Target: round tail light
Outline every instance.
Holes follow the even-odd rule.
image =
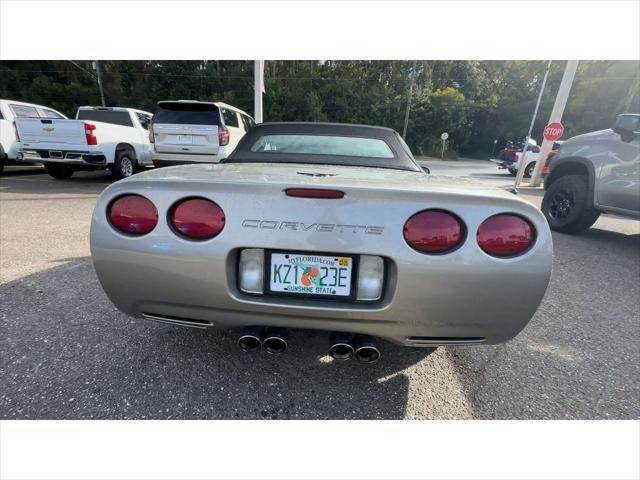
[[[223,229],[225,224],[225,218],[223,210],[215,203],[209,200],[202,198],[189,198],[176,203],[171,209],[169,215],[169,221],[171,226],[183,237],[194,240],[205,240],[213,238],[219,234]]]
[[[403,232],[405,240],[412,248],[423,253],[436,254],[446,253],[455,249],[463,242],[466,230],[462,220],[454,214],[441,210],[425,210],[417,213],[408,219],[404,226]]]
[[[519,216],[511,214],[499,214],[486,219],[479,227],[477,233],[477,243],[484,252],[490,255],[498,257],[512,257],[523,253],[528,250],[533,243],[535,238],[535,230],[533,226],[530,222]]]
[[[152,231],[158,223],[158,213],[156,208],[152,202],[146,198],[139,195],[125,195],[116,199],[110,204],[107,214],[109,220],[112,226],[119,231],[126,234],[139,236],[144,235]]]

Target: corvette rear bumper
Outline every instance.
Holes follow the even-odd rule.
[[[112,199],[131,190],[132,185],[144,187],[144,182],[125,182],[114,183],[100,198],[93,215],[91,231],[91,250],[96,272],[107,295],[120,310],[134,317],[149,316],[190,320],[205,327],[234,327],[257,325],[369,334],[407,346],[427,346],[445,344],[497,343],[509,340],[523,329],[536,311],[548,285],[552,264],[552,240],[547,223],[538,209],[524,201],[489,197],[478,199],[457,195],[416,196],[416,201],[406,198],[382,202],[383,208],[358,210],[358,225],[384,226],[383,230],[336,228],[353,222],[353,206],[346,203],[332,203],[329,210],[325,200],[305,200],[305,210],[293,213],[287,205],[268,200],[276,198],[271,191],[262,193],[257,185],[253,191],[255,201],[247,202],[246,192],[231,184],[217,184],[214,196],[206,186],[194,184],[186,186],[169,183],[142,190],[159,211],[159,223],[151,233],[141,237],[129,237],[116,232],[106,218],[106,209]],[[238,259],[241,248],[251,248],[359,255],[376,255],[386,258],[385,288],[382,298],[375,303],[261,296],[242,293],[238,287]],[[424,255],[410,248],[403,239],[402,227],[406,219],[426,205],[433,205],[453,211],[464,221],[469,232],[461,247],[445,255]],[[537,233],[535,244],[530,250],[515,258],[495,258],[484,253],[476,243],[475,234],[480,223],[488,217],[507,211],[529,218]],[[202,242],[189,241],[177,236],[167,223],[166,213],[175,200],[187,196],[212,197],[224,211],[227,219],[224,230],[214,239]],[[323,225],[321,230],[292,229],[295,215],[303,215],[308,225]],[[286,227],[270,228],[275,222],[260,222],[247,219],[287,219]]]

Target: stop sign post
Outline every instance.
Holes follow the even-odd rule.
[[[536,163],[535,167],[530,180],[529,185],[533,187],[539,186],[541,181],[542,172],[550,151],[552,150],[553,142],[562,136],[563,130],[561,122],[564,110],[568,99],[572,84],[578,65],[578,60],[568,60],[565,69],[556,97],[552,111],[549,117],[548,125],[544,130],[544,140],[540,148],[539,158],[541,161]],[[559,132],[555,127],[559,127],[562,129]],[[547,137],[548,132],[551,136]]]
[[[554,142],[562,136],[564,132],[564,128],[561,122],[555,122],[547,125],[544,130],[543,133],[544,138],[549,141]]]

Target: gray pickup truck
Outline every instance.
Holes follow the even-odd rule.
[[[589,133],[571,138],[562,144],[559,153],[550,160],[549,167],[550,171],[545,181],[545,193],[542,205],[542,211],[552,229],[563,233],[576,233],[585,231],[593,225],[601,213],[612,213],[640,219],[640,114],[623,114],[618,116],[613,128]]]

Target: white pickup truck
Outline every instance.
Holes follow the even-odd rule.
[[[130,176],[140,167],[152,165],[151,151],[152,147],[149,140],[148,127],[152,117],[151,113],[130,108],[85,106],[78,109],[75,120],[34,118],[17,118],[15,122],[19,145],[18,161],[30,163],[43,163],[48,173],[56,179],[69,179],[77,170],[93,170],[109,168],[113,177],[119,179]]]

